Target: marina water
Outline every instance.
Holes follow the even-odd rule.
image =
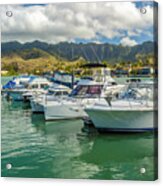
[[[2,138],[1,136],[2,150],[2,176],[9,177],[31,177],[35,178],[40,177],[44,178],[87,179],[113,179],[154,180],[156,170],[154,166],[155,161],[154,146],[155,138],[153,133],[131,134],[100,134],[83,132],[84,125],[82,120],[47,122],[44,121],[44,116],[39,114],[32,114],[30,107],[27,103],[19,102],[8,102],[6,99],[2,98],[1,105],[1,128]],[[5,165],[10,163],[13,167],[8,170]],[[2,84],[10,79],[8,78],[2,78]],[[141,168],[145,168],[146,172],[142,174],[140,171]]]

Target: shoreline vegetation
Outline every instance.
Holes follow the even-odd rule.
[[[1,61],[2,61],[1,77],[2,76],[14,76],[22,74],[26,74],[41,75],[47,72],[54,73],[52,72],[59,71],[63,71],[67,73],[72,73],[73,71],[77,72],[76,74],[77,76],[90,75],[92,70],[88,69],[83,69],[80,67],[88,62],[82,58],[77,59],[79,60],[71,61],[67,61],[62,59],[56,58],[52,56],[47,58],[43,57],[41,57],[34,59],[29,59],[25,60],[22,58],[18,56],[10,56],[8,57],[2,57]],[[143,59],[139,58],[137,62],[132,62],[130,61],[117,63],[115,64],[109,64],[109,63],[105,61],[104,61],[100,63],[104,64],[114,72],[118,72],[122,74],[123,75],[135,75],[139,72],[138,71],[146,67],[150,68],[153,73],[157,68],[157,67],[153,56],[147,56]]]
[[[71,73],[75,72],[76,77],[91,75],[91,69],[84,69],[80,67],[83,65],[89,63],[93,63],[97,61],[92,61],[85,58],[80,54],[76,55],[73,59],[69,56],[70,50],[72,44],[66,44],[67,49],[68,53],[66,53],[66,49],[63,47],[62,53],[68,57],[63,57],[58,54],[51,54],[50,51],[46,51],[49,49],[44,50],[37,47],[25,49],[18,48],[13,48],[12,43],[2,44],[1,72],[1,76],[14,76],[22,74],[26,74],[41,75],[48,72],[52,74],[56,71],[62,71],[67,73]],[[154,74],[155,71],[157,71],[157,58],[155,57],[151,47],[152,46],[151,42],[147,42],[140,45],[138,45],[137,48],[131,47],[125,48],[126,52],[128,50],[131,52],[126,53],[122,47],[119,49],[117,45],[117,50],[111,51],[111,45],[108,45],[103,54],[104,55],[107,60],[98,60],[98,64],[99,63],[105,64],[114,74],[118,73],[124,75],[135,75],[142,69],[147,67],[151,69],[150,75]],[[48,47],[46,43],[43,45],[40,41],[36,46]],[[144,50],[140,50],[134,53],[135,50],[141,46]],[[85,49],[85,54],[87,48],[89,49],[87,45],[82,45],[83,49]],[[97,52],[95,57],[100,58],[101,53]],[[100,50],[105,45],[97,46],[95,44],[95,48],[99,47]],[[30,48],[37,42],[32,42]],[[93,56],[93,54],[90,54],[90,60]],[[133,58],[136,60],[127,60]],[[22,47],[27,45],[23,45],[19,45]],[[79,48],[76,52],[80,52]],[[65,46],[65,44],[59,44],[61,45]],[[113,57],[108,58],[109,55]],[[130,54],[133,53],[133,56]],[[114,54],[117,53],[117,55]]]

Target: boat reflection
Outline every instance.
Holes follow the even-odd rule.
[[[6,107],[7,105],[11,112],[12,111],[19,111],[20,109],[25,110],[29,110],[30,112],[30,107],[29,103],[25,102],[19,102],[9,101],[4,99],[3,102],[3,103]]]
[[[31,117],[31,123],[35,126],[36,130],[40,131],[40,130],[46,134],[47,135],[51,135],[49,134],[55,135],[57,130],[57,135],[65,135],[74,134],[80,132],[83,125],[83,124],[82,120],[71,120],[65,121],[67,120],[53,121],[45,121],[44,116],[43,114],[32,114]]]
[[[140,179],[140,168],[143,167],[150,171],[145,174],[141,179],[143,180],[147,179],[148,180],[154,180],[156,172],[157,162],[157,150],[154,145],[157,139],[153,133],[149,133],[145,134],[120,134],[98,135],[92,136],[92,139],[89,138],[89,146],[85,147],[83,150],[84,153],[80,155],[79,159],[87,163],[95,165],[101,167],[103,167],[101,171],[101,175],[105,176],[106,179]],[[129,171],[133,171],[133,178],[129,172]],[[101,176],[95,175],[96,178],[100,179]],[[111,172],[104,172],[109,169]],[[80,143],[86,143],[81,140]],[[85,149],[88,148],[88,150]],[[101,178],[104,179],[104,177]]]

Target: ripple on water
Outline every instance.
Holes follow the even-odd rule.
[[[2,176],[31,177],[66,178],[79,178],[102,179],[125,179],[148,180],[154,179],[154,146],[153,148],[154,138],[153,134],[113,135],[86,135],[82,131],[83,123],[79,120],[71,121],[49,122],[45,122],[43,115],[32,115],[31,110],[21,103],[9,103],[2,99],[2,170]],[[148,170],[144,175],[140,174],[140,169],[143,166]],[[7,163],[12,163],[12,169],[8,170],[6,168]]]

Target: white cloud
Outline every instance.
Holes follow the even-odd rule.
[[[76,38],[97,40],[98,38],[97,33],[105,37],[112,39],[115,37],[126,37],[126,32],[130,36],[134,35],[138,35],[148,30],[153,24],[153,8],[147,5],[147,13],[142,15],[136,7],[134,3],[128,2],[102,2],[100,3],[66,3],[50,4],[46,6],[32,6],[26,7],[15,5],[1,5],[0,11],[1,15],[2,41],[6,41],[13,40],[17,40],[22,42],[35,40],[37,39],[51,43],[55,43],[61,41],[72,41]],[[13,17],[6,17],[6,11],[13,11]]]
[[[120,43],[124,46],[133,46],[137,44],[137,42],[136,41],[129,38],[129,37],[125,37],[121,39]]]

